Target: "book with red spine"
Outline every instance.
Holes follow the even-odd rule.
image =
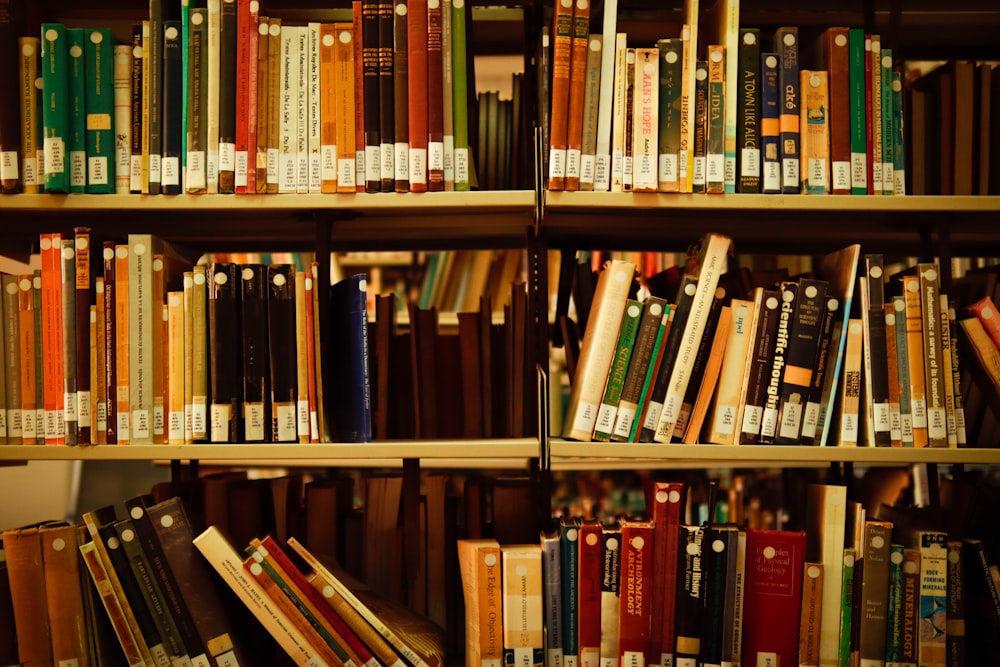
[[[766,664],[765,659],[776,665],[796,664],[798,653],[798,633],[801,613],[802,575],[804,569],[806,546],[806,533],[801,531],[788,531],[749,529],[747,535],[743,622],[743,647],[741,655],[744,663],[752,665]]]
[[[659,598],[660,591],[652,588],[653,579],[652,574],[653,568],[651,558],[654,558],[654,524],[650,521],[624,521],[622,525],[622,540],[619,621],[619,663],[621,667],[642,667],[646,664],[645,657],[651,635],[651,609],[654,599]]]
[[[61,283],[62,277],[62,239],[60,234],[42,234],[40,241],[42,292],[42,338],[44,381],[45,425],[45,444],[65,444],[63,374]],[[6,438],[6,411],[0,411],[3,421],[0,431]]]
[[[579,553],[578,580],[578,651],[580,667],[598,667],[600,659],[601,633],[601,585],[603,569],[602,526],[596,522],[586,522],[580,525],[578,543]]]
[[[567,125],[565,175],[564,187],[568,191],[576,191],[580,189],[582,143],[583,145],[584,98],[586,90],[586,75],[588,51],[590,14],[590,0],[576,0],[573,9],[570,55],[569,87],[567,113]]]
[[[651,632],[646,661],[649,665],[668,665],[673,663],[674,625],[677,580],[673,573],[676,567],[679,538],[679,528],[684,510],[686,490],[684,484],[679,482],[655,482],[648,488],[646,506],[652,508],[651,516],[653,523],[653,565],[651,587],[656,592],[650,611]]]
[[[427,89],[428,147],[428,192],[444,191],[444,136],[443,97],[442,8],[440,2],[428,2],[427,25]]]
[[[851,194],[851,111],[850,76],[849,29],[845,27],[830,27],[821,35],[820,68],[828,72],[829,103],[827,107],[827,125],[829,129],[830,191],[834,194]]]
[[[248,0],[237,0],[236,66],[236,88],[235,111],[236,115],[235,154],[235,194],[243,194],[255,191],[255,182],[251,185],[249,181],[249,174],[252,169],[255,173],[256,162],[249,159],[250,146],[256,146],[256,137],[251,142],[250,131],[251,125],[256,126],[257,42],[257,31],[259,16],[259,3]]]
[[[569,106],[573,29],[573,0],[559,0],[555,5],[552,34],[550,127],[549,134],[549,172],[547,176],[548,190],[563,190],[565,186]]]
[[[428,188],[427,159],[429,134],[428,107],[428,98],[418,92],[428,89],[428,0],[409,0],[407,6],[408,89],[409,93],[408,111],[409,137],[409,179],[411,192],[426,192]]]

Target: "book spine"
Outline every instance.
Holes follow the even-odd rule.
[[[77,339],[75,241],[70,238],[61,239],[62,251],[60,259],[62,265],[61,282],[63,390],[63,400],[65,435],[66,445],[78,445],[79,418],[78,414],[79,400],[77,378]],[[11,436],[11,426],[8,422],[8,436]]]
[[[947,616],[948,600],[947,572],[948,568],[947,537],[945,533],[934,531],[918,531],[914,536],[915,546],[920,552],[920,563],[918,584],[919,618],[936,618],[942,615]],[[920,633],[917,643],[918,662],[922,665],[935,666],[945,665],[947,661],[947,631],[932,633]]]
[[[130,427],[130,442],[134,444],[152,444],[153,431],[152,426],[153,398],[152,383],[153,357],[153,328],[157,322],[155,315],[159,310],[159,305],[154,299],[152,286],[153,242],[151,235],[130,234],[128,241],[128,299],[130,310],[128,321],[128,356],[131,362],[128,369],[129,405],[131,409]]]
[[[882,195],[883,170],[882,113],[881,74],[881,39],[879,35],[875,34],[867,36],[866,43],[866,72],[867,110],[869,149],[869,154],[871,163],[870,172],[869,194]]]
[[[70,107],[69,37],[65,25],[53,23],[43,23],[41,27],[42,38],[41,43],[43,94],[42,116],[44,143],[44,185],[47,192],[65,193],[70,191],[70,157],[68,152]]]
[[[651,586],[661,593],[653,599],[650,616],[650,640],[646,662],[650,665],[672,665],[674,645],[674,618],[677,583],[675,573],[678,553],[680,517],[685,500],[686,486],[677,482],[656,482],[652,487],[650,495],[654,527],[653,538],[653,566]]]
[[[394,139],[394,175],[396,192],[409,192],[409,109],[407,41],[408,27],[406,4],[401,2],[396,7],[393,26],[394,37],[393,42],[393,73],[394,89],[393,93],[394,115],[393,135]],[[447,97],[450,98],[450,88]]]
[[[612,119],[615,74],[617,9],[618,0],[610,0],[604,3],[604,11],[602,23],[602,48],[595,156],[594,183],[594,191],[606,191],[610,188],[611,168],[611,153]]]
[[[887,594],[890,582],[892,524],[878,521],[866,521],[863,529],[864,549],[863,565],[860,569],[862,579],[861,590],[861,598],[858,602],[859,647],[860,659],[863,664],[871,664],[871,661],[882,662],[886,655],[886,641],[889,613],[889,599]]]
[[[145,137],[144,184],[145,188],[144,193],[153,194],[161,194],[161,163],[163,152],[162,136],[163,126],[163,115],[162,98],[164,87],[163,71],[164,65],[164,44],[162,38],[164,31],[164,9],[161,0],[150,0],[148,31],[144,27],[143,70],[144,101],[143,106],[143,122]]]
[[[90,228],[78,227],[74,231],[74,262],[73,271],[74,305],[76,360],[77,396],[78,444],[91,444],[93,420],[91,412],[91,372],[90,359],[91,341],[90,337],[91,267]]]
[[[309,98],[311,49],[310,30],[309,26],[299,26],[294,29],[291,56],[296,62],[293,67],[296,75],[293,80],[291,101],[294,117],[294,131],[291,136],[291,154],[294,165],[294,193],[308,193],[310,184],[309,117]]]
[[[379,160],[381,148],[379,133],[380,116],[379,111],[379,46],[379,13],[378,0],[364,0],[360,3],[361,13],[361,46],[363,57],[363,89],[364,111],[363,120],[364,136],[365,165],[364,177],[367,192],[376,192],[381,189],[381,169]],[[359,182],[363,172],[359,172]]]
[[[445,191],[453,191],[455,178],[454,153],[454,103],[453,92],[454,64],[453,59],[452,0],[442,0],[441,5],[442,39],[442,91],[444,170]]]
[[[104,347],[106,400],[105,410],[106,420],[106,436],[107,444],[117,444],[118,425],[117,416],[117,327],[116,316],[115,253],[114,242],[105,241],[102,250],[104,292],[102,302],[97,305],[104,309],[104,329],[100,333],[102,346]]]
[[[128,194],[130,190],[131,152],[130,136],[131,130],[132,92],[131,88],[132,80],[133,56],[131,44],[121,44],[114,47],[114,76],[113,85],[114,105],[113,134],[115,138],[114,147],[114,193],[119,194]]]
[[[893,156],[894,160],[893,175],[894,180],[893,195],[906,195],[906,170],[905,166],[907,162],[905,150],[903,94],[902,73],[893,71],[891,84],[893,109]]]
[[[527,545],[519,547],[501,546],[502,571],[501,576],[501,586],[503,597],[503,625],[504,663],[518,662],[529,667],[541,667],[544,653],[542,595],[542,563],[539,545]]]
[[[761,103],[761,75],[760,30],[753,28],[740,29],[737,73],[739,77],[739,83],[736,115],[737,149],[737,172],[736,191],[742,193],[759,193],[761,189],[761,129],[760,125]]]
[[[280,52],[280,92],[279,104],[280,114],[278,124],[278,152],[277,193],[295,193],[297,189],[297,124],[298,116],[296,110],[297,106],[299,69],[299,54],[297,49],[299,28],[285,25],[280,28],[281,33]]]
[[[677,192],[679,188],[679,166],[678,157],[680,137],[680,99],[682,76],[682,41],[678,38],[658,40],[657,44],[660,56],[659,68],[658,115],[658,190],[662,192]]]
[[[357,192],[357,179],[356,175],[357,155],[355,148],[356,100],[354,95],[355,87],[355,64],[354,59],[356,35],[353,26],[348,23],[336,23],[335,28],[335,46],[336,90],[342,92],[337,98],[335,123],[336,127],[337,169],[337,191],[346,193]]]
[[[827,194],[830,190],[829,146],[830,142],[828,118],[830,103],[828,84],[828,73],[824,71],[813,71],[802,69],[800,73],[800,92],[802,96],[800,107],[801,161],[805,168],[801,172],[801,192],[808,194]]]
[[[250,189],[249,178],[247,191],[259,194],[266,194],[271,175],[268,170],[268,138],[271,124],[269,82],[271,78],[270,30],[272,18],[259,15],[257,33],[257,52],[256,115],[255,136],[249,147],[254,156],[251,160],[256,162],[253,170],[254,190]]]
[[[185,371],[184,366],[184,299],[182,291],[170,291],[167,296],[167,352],[166,356],[167,372],[167,400],[168,444],[186,444],[185,424],[186,420],[184,394]]]
[[[709,45],[708,50],[708,80],[706,122],[706,193],[725,193],[725,132],[726,120],[724,116],[727,101],[725,97],[726,89],[725,83],[726,65],[725,48],[720,45]]]
[[[469,190],[471,186],[471,158],[469,148],[467,51],[466,5],[464,0],[452,0],[451,24],[452,28],[452,60],[454,129],[455,191]]]
[[[38,97],[35,91],[35,81],[40,75],[40,39],[36,37],[17,37],[18,50],[18,83],[20,106],[20,141],[22,157],[21,162],[21,189],[26,194],[38,193],[39,183],[39,170],[40,166],[36,152],[36,136],[42,123],[42,110],[38,104]]]
[[[298,441],[307,444],[310,440],[309,370],[308,364],[307,337],[306,318],[306,273],[302,271],[295,271],[294,275],[295,299],[295,331],[296,353],[296,414]]]
[[[948,447],[959,447],[956,407],[956,394],[961,392],[956,390],[954,382],[953,361],[954,361],[953,348],[956,343],[953,336],[949,313],[951,309],[947,295],[940,293],[939,298],[940,339],[942,351],[941,358],[941,369],[946,417]]]
[[[865,35],[863,29],[850,29],[848,37],[849,59],[850,131],[851,161],[851,195],[865,195],[868,191],[868,165],[866,104],[865,71]]]
[[[192,444],[194,437],[194,333],[195,329],[194,306],[194,271],[183,271],[183,279],[181,325],[183,333],[182,343],[180,350],[183,361],[182,379],[179,383],[183,388],[184,432],[184,441]]]
[[[682,94],[681,155],[681,176],[685,184],[680,189],[684,192],[692,192],[692,181],[694,174],[694,151],[696,123],[695,101],[697,58],[701,51],[699,41],[699,2],[687,1],[685,5],[685,19],[682,34],[685,50],[683,59],[684,79]]]
[[[800,141],[799,112],[801,91],[799,85],[799,55],[798,30],[794,27],[782,27],[775,32],[775,49],[780,55],[779,85],[780,95],[780,147],[782,183],[781,193],[795,194],[800,191],[799,161],[800,157]]]
[[[855,615],[855,607],[857,603],[854,598],[855,585],[855,578],[859,575],[856,571],[858,563],[855,548],[849,547],[844,549],[843,562],[843,568],[841,574],[841,600],[840,609],[839,640],[837,646],[837,652],[839,664],[850,664],[852,629],[857,619]]]
[[[17,276],[4,274],[2,278],[2,304],[3,326],[4,373],[6,402],[7,444],[23,444],[21,374],[18,311],[18,283]]]
[[[542,555],[543,593],[544,597],[543,602],[545,625],[545,665],[552,667],[563,667],[563,630],[561,588],[561,532],[557,530],[551,533],[543,533],[541,537]],[[482,618],[484,607],[471,607],[471,613],[467,612],[467,618],[478,612],[479,616],[478,637],[467,638],[466,647],[467,654],[476,655],[476,651],[481,655],[486,654],[489,648],[489,643],[482,641],[489,630],[489,618]],[[478,597],[482,590],[482,597],[488,597],[488,590],[483,584],[488,576],[487,565],[479,560],[474,584],[479,590],[474,594]],[[467,595],[467,610],[473,600],[469,600]],[[463,586],[465,586],[465,575],[463,571]],[[480,548],[484,550],[492,548],[485,546]]]
[[[115,157],[118,109],[116,87],[117,80],[115,48],[110,29],[101,28],[89,31],[85,34],[86,80],[86,189],[87,193],[106,194],[116,192],[119,160]],[[122,102],[129,96],[122,94]],[[123,111],[127,108],[123,103]]]
[[[902,419],[900,409],[900,386],[895,313],[893,304],[887,300],[883,307],[885,320],[889,399],[890,438],[891,446],[896,447],[902,446]]]
[[[632,189],[636,192],[656,192],[658,188],[658,144],[657,137],[659,102],[658,103],[659,83],[658,67],[659,63],[659,50],[655,48],[636,49],[636,62],[634,84],[632,151]]]
[[[614,85],[612,104],[612,124],[610,142],[610,191],[619,192],[623,190],[624,186],[626,118],[627,114],[628,62],[628,52],[625,34],[618,33],[615,40]]]
[[[631,356],[642,312],[642,305],[639,301],[630,300],[626,307],[618,338],[605,392],[595,425],[594,440],[608,442],[614,425]]]
[[[0,194],[12,194],[21,192],[21,171],[20,167],[22,147],[18,112],[20,107],[10,102],[0,112]],[[0,19],[0,54],[10,65],[0,75],[0,90],[9,95],[17,95],[19,90],[19,81],[20,67],[15,68],[14,62],[20,64],[21,56],[18,40],[24,29],[24,13],[18,5],[12,2],[7,2],[7,9]]]
[[[427,25],[427,106],[428,128],[428,191],[445,191],[444,174],[443,61],[442,7],[440,3],[428,2]]]
[[[216,263],[211,266],[208,296],[208,313],[209,331],[211,394],[211,442],[237,442],[239,435],[240,402],[237,387],[240,377],[240,359],[237,352],[239,345],[239,267],[231,263]]]
[[[144,100],[144,93],[149,83],[143,80],[147,66],[145,60],[143,32],[145,28],[143,24],[132,25],[131,40],[130,107],[128,136],[129,146],[129,194],[140,194],[143,190],[143,172],[146,157],[144,151],[146,134],[143,119],[144,115],[149,115]]]
[[[37,374],[39,370],[36,366],[36,330],[33,282],[31,274],[21,274],[18,280],[18,315],[21,395],[22,443],[26,445],[43,444],[43,433],[38,432],[36,414],[39,406],[37,400]]]
[[[612,667],[619,665],[620,647],[620,600],[622,581],[621,571],[623,538],[622,529],[616,526],[608,526],[603,529],[601,537],[600,616],[600,667]]]
[[[827,123],[829,128],[830,190],[833,194],[851,194],[851,106],[849,29],[844,27],[831,27],[821,35],[820,68],[828,72],[829,103],[827,107]]]
[[[318,193],[322,191],[323,158],[322,143],[322,93],[321,56],[321,23],[311,21],[305,29],[306,37],[305,75],[306,101],[306,116],[305,129],[308,160],[307,192]]]
[[[573,12],[575,3],[569,0],[556,3],[553,18],[552,37],[552,67],[549,142],[549,153],[547,181],[549,190],[565,190],[569,115],[577,112],[569,107],[571,85],[574,30]]]
[[[894,157],[893,152],[895,137],[893,126],[894,118],[892,88],[892,49],[882,49],[879,60],[881,88],[880,92],[882,113],[882,154],[883,158],[882,181],[882,194],[887,196],[894,194]]]
[[[428,2],[424,0],[408,0],[407,40],[408,60],[407,66],[409,99],[408,106],[409,144],[410,148],[409,161],[409,179],[411,192],[426,192],[428,188],[428,153],[429,127],[427,103],[427,97],[416,92],[426,90],[428,86],[428,10]]]
[[[700,652],[703,627],[703,591],[704,571],[703,550],[704,528],[696,526],[680,526],[678,557],[675,564],[676,569],[677,589],[675,612],[675,629],[674,664],[678,667],[692,667],[696,665]]]
[[[707,181],[706,171],[707,165],[708,103],[708,64],[706,60],[699,59],[696,64],[695,77],[696,81],[693,102],[694,109],[693,160],[692,192],[699,193],[706,193]]]
[[[922,312],[919,278],[915,276],[903,276],[901,280],[904,300],[905,323],[910,403],[910,408],[914,447],[928,447],[928,421],[924,355],[921,310]]]
[[[256,188],[258,113],[259,87],[261,83],[261,75],[259,70],[261,63],[260,43],[267,40],[261,40],[260,27],[260,4],[247,1],[238,5],[238,28],[241,41],[238,50],[238,67],[243,68],[243,62],[247,70],[247,76],[237,101],[237,111],[239,118],[237,124],[237,193],[256,193]],[[263,57],[266,63],[266,51]]]
[[[181,128],[183,111],[182,84],[184,77],[183,70],[179,21],[164,21],[163,36],[163,89],[161,110],[163,114],[162,133],[162,141],[161,186],[163,194],[180,194],[182,185],[181,162],[183,141]]]
[[[129,304],[131,285],[130,265],[133,261],[129,255],[129,247],[125,244],[115,245],[113,261],[115,265],[114,275],[115,285],[114,301],[115,335],[114,339],[116,371],[116,390],[117,440],[118,444],[129,444],[132,438],[130,372],[130,335],[131,317]]]
[[[840,402],[840,424],[838,446],[855,446],[859,445],[860,421],[860,408],[863,365],[863,323],[861,318],[851,318],[847,324],[847,338],[844,356],[843,369],[844,380],[841,385]]]
[[[560,526],[560,539],[561,617],[564,623],[562,634],[563,639],[562,652],[565,667],[579,667],[578,633],[579,621],[578,605],[579,593],[577,582],[579,574],[579,525],[571,520],[564,519]]]
[[[866,407],[872,427],[873,443],[878,446],[887,446],[891,444],[891,425],[889,401],[889,385],[886,338],[887,334],[884,312],[884,296],[883,257],[878,254],[867,254],[865,258],[865,274],[863,290],[863,302],[867,296],[865,323],[866,392],[871,405]]]
[[[87,188],[87,91],[89,87],[87,79],[85,51],[86,44],[85,31],[79,28],[67,28],[66,33],[69,43],[66,62],[69,94],[68,101],[68,121],[66,143],[66,148],[69,158],[69,193],[85,193]]]
[[[282,89],[283,77],[287,75],[287,71],[283,72],[282,20],[275,17],[270,17],[268,27],[268,57],[267,106],[266,171],[267,175],[266,194],[276,194],[280,191],[281,171],[281,147]]]
[[[811,445],[818,445],[821,434],[819,429],[822,406],[822,395],[827,376],[831,371],[831,351],[834,340],[834,323],[837,317],[840,300],[828,294],[822,323],[820,327],[819,341],[814,370],[806,404],[803,413],[801,440],[802,444]]]
[[[267,338],[269,346],[271,401],[271,442],[295,442],[297,433],[296,420],[297,399],[295,375],[297,342],[295,336],[295,313],[294,278],[289,265],[272,265],[267,268]]]
[[[580,191],[594,191],[597,130],[599,108],[601,61],[603,53],[603,37],[599,34],[590,34],[588,43],[584,87],[580,167]]]
[[[92,541],[79,546],[83,560],[90,574],[114,630],[127,662],[130,667],[138,667],[146,664],[139,651],[137,641],[125,619],[124,613],[116,597],[105,568],[99,557],[96,547]]]
[[[618,623],[619,651],[614,664],[619,664],[625,667],[644,667],[647,648],[651,632],[650,623],[650,613],[654,596],[650,595],[652,580],[653,533],[654,529],[652,522],[625,521],[621,530],[621,579],[619,587],[621,596]]]
[[[779,71],[780,57],[778,53],[761,53],[762,104],[761,109],[761,135],[763,170],[762,192],[766,194],[781,193],[782,175],[782,166],[780,155]]]
[[[207,193],[207,89],[207,9],[191,9],[189,19],[188,56],[188,80],[186,153],[187,161],[185,175],[186,192],[193,194]]]
[[[668,307],[664,299],[650,296],[643,304],[642,314],[635,337],[634,350],[623,383],[618,410],[610,434],[612,440],[626,443],[630,439],[636,420],[640,418],[640,397],[648,369],[655,362],[654,353],[665,311]],[[630,316],[626,309],[626,317]]]
[[[943,363],[943,355],[941,343],[941,318],[939,291],[940,282],[937,264],[918,264],[923,348],[927,413],[928,444],[933,447],[948,447],[947,424],[947,413],[945,402]]]
[[[958,330],[954,303],[949,301],[948,317],[951,340],[951,353],[956,435],[958,446],[962,447],[967,445],[967,436],[965,418],[965,402],[961,388],[962,371],[959,364],[958,341]]]
[[[781,291],[778,320],[776,329],[774,349],[771,358],[771,371],[768,379],[759,440],[760,444],[774,444],[779,431],[779,409],[781,405],[781,391],[785,367],[788,362],[788,354],[796,304],[800,297],[798,293],[798,283],[786,283]]]
[[[192,356],[191,367],[192,373],[191,388],[191,435],[193,441],[207,441],[210,435],[208,378],[209,368],[208,316],[208,292],[206,268],[203,264],[193,267],[191,298],[191,344]]]
[[[728,570],[729,544],[726,538],[726,530],[715,526],[707,526],[702,544],[703,551],[702,564],[704,575],[703,609],[704,622],[699,653],[699,663],[706,666],[721,666],[723,658],[723,637],[725,629],[732,622],[725,619],[725,597],[728,584],[735,573]]]
[[[603,567],[602,525],[594,523],[584,523],[579,529],[579,565],[577,575],[578,599],[577,603],[578,615],[578,650],[580,667],[600,667],[601,621],[601,587]]]
[[[394,84],[393,80],[394,4],[391,0],[377,0],[375,25],[376,33],[376,77],[377,95],[375,102],[378,131],[378,159],[380,188],[382,192],[391,192],[395,190],[394,143]]]
[[[572,10],[571,37],[569,55],[569,76],[568,93],[566,99],[566,149],[564,169],[566,191],[580,191],[584,113],[584,100],[586,93],[589,24],[591,11],[589,2],[585,0],[576,0]]]
[[[321,192],[330,194],[338,192],[338,141],[339,133],[337,125],[338,89],[337,49],[336,45],[338,32],[335,24],[325,23],[320,25],[320,69],[321,91],[320,110],[321,122],[320,126],[321,140]],[[342,90],[341,95],[346,94],[346,90]]]
[[[741,399],[741,391],[746,373],[757,314],[757,305],[752,301],[734,298],[731,303],[731,313],[732,319],[716,392],[707,441],[719,444],[734,444],[738,428],[738,418]]]

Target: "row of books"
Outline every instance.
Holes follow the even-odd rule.
[[[126,501],[124,519],[112,505],[84,514],[80,527],[53,521],[3,532],[2,551],[3,617],[13,622],[14,634],[4,636],[0,649],[11,664],[41,664],[70,661],[80,665],[113,664],[122,653],[129,664],[250,665],[277,658],[266,643],[254,638],[254,621],[241,617],[222,581],[227,582],[270,632],[285,631],[278,643],[296,658],[291,641],[322,665],[406,665],[429,667],[443,663],[441,629],[424,619],[373,594],[328,560],[329,568],[303,544],[292,537],[285,546],[269,535],[250,541],[246,556],[239,555],[217,527],[195,532],[178,497],[157,502],[145,495]]]
[[[700,18],[697,0],[688,0],[681,35],[659,40],[653,47],[628,47],[626,33],[615,33],[617,3],[604,4],[603,34],[588,34],[591,13],[587,3],[556,4],[552,30],[548,189],[600,191],[894,195],[906,193],[902,74],[894,69],[892,49],[884,46],[879,35],[845,27],[828,28],[813,47],[801,48],[797,26],[780,27],[766,40],[758,28],[740,28],[738,0],[716,3]]]
[[[993,663],[998,658],[993,634],[1000,628],[997,564],[989,562],[983,542],[975,538],[954,539],[940,530],[868,516],[856,503],[848,503],[846,487],[821,484],[809,486],[807,525],[792,530],[745,529],[733,524],[684,524],[685,485],[672,482],[647,484],[647,517],[610,522],[563,519],[557,531],[542,534],[538,543],[501,544],[495,539],[460,540],[458,545],[466,607],[466,666],[471,667],[521,656],[525,664],[685,665],[840,664],[915,664],[931,666]]]
[[[4,154],[3,192],[179,193],[416,192],[471,188],[475,170],[469,150],[469,100],[465,27],[469,8],[463,3],[411,2],[398,5],[370,0],[353,2],[353,22],[289,25],[265,15],[260,3],[247,0],[210,0],[205,8],[167,2],[150,3],[150,19],[134,27],[126,44],[116,44],[110,29],[68,28],[60,23],[42,23],[39,37],[25,36],[20,0],[0,20],[0,50],[20,66],[0,79],[1,92],[20,105],[5,105],[0,124],[0,153]]]
[[[194,442],[273,442],[366,441],[371,439],[371,413],[366,364],[367,318],[365,276],[353,276],[329,287],[330,316],[325,323],[319,309],[321,279],[316,264],[308,274],[289,266],[222,263],[191,266],[153,234],[131,234],[126,244],[108,241],[92,246],[88,228],[77,228],[74,235],[44,234],[41,238],[41,267],[32,275],[4,275],[4,396],[0,431],[8,444],[141,444]],[[337,381],[324,386],[325,367]],[[92,254],[100,246],[104,254],[98,264]]]

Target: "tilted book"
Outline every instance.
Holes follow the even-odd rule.
[[[791,325],[788,331],[789,340],[785,356],[775,439],[776,444],[796,444],[799,440],[804,412],[811,385],[819,343],[820,329],[826,310],[828,282],[804,278],[800,281]]]

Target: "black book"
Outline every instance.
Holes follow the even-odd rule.
[[[826,307],[828,283],[821,280],[805,278],[799,281],[798,293],[789,333],[782,378],[780,400],[777,418],[776,444],[798,444],[801,431],[803,414],[810,391],[820,336],[821,327],[827,311]],[[884,328],[884,314],[882,320]]]
[[[105,241],[103,245],[103,269],[104,285],[103,302],[97,305],[104,309],[104,331],[98,333],[102,343],[105,347],[105,366],[104,370],[107,393],[105,402],[106,414],[106,444],[117,444],[118,425],[116,392],[117,384],[117,346],[115,264],[115,241]]]
[[[800,436],[800,443],[807,445],[818,445],[822,434],[819,430],[819,418],[821,410],[823,387],[827,373],[832,371],[834,360],[831,356],[836,354],[836,349],[831,347],[834,340],[834,326],[840,306],[839,300],[828,293],[826,301],[825,311],[820,330],[817,352],[812,379],[802,423],[802,430]]]
[[[640,442],[652,442],[654,437],[667,391],[672,370],[697,288],[697,277],[689,274],[682,277],[674,303],[671,327],[666,340],[661,363],[653,389],[639,439]]]
[[[692,370],[680,411],[679,417],[672,437],[680,439],[684,437],[692,411],[698,395],[703,377],[710,355],[713,342],[722,311],[723,305],[728,304],[732,297],[727,288],[720,283],[715,293],[707,315],[705,327],[696,353]]]
[[[884,262],[882,254],[865,254],[864,259],[865,274],[861,279],[862,314],[864,325],[864,373],[867,398],[865,406],[868,444],[888,447],[891,443],[891,430],[886,332],[884,282]]]
[[[219,62],[221,87],[219,99],[219,183],[218,190],[220,194],[233,194],[235,189],[235,166],[237,69],[236,65],[237,49],[237,3],[233,0],[223,0],[221,10],[221,29]]]
[[[781,192],[787,194],[798,194],[801,188],[799,163],[800,155],[800,132],[798,122],[800,112],[799,83],[799,57],[798,30],[795,26],[777,28],[774,37],[774,51],[780,54],[780,68],[778,76],[779,108],[781,127],[779,146],[781,163]],[[789,122],[785,119],[795,119]]]
[[[781,285],[776,331],[769,368],[769,374],[765,376],[765,384],[766,388],[761,423],[761,429],[758,444],[774,444],[777,432],[783,370],[787,357],[790,330],[793,318],[798,291],[798,283],[788,282]]]
[[[259,264],[241,265],[241,292],[240,296],[241,318],[243,386],[242,390],[243,408],[244,442],[268,442],[270,435],[270,381],[268,331],[267,268]]]
[[[677,586],[675,608],[675,664],[685,664],[685,658],[692,664],[697,664],[703,633],[704,582],[705,572],[702,550],[705,528],[698,526],[683,525],[678,528],[680,532],[678,545],[676,568]]]
[[[332,352],[330,360],[330,379],[331,407],[338,440],[344,442],[366,442],[371,440],[371,412],[367,331],[368,327],[366,301],[366,274],[359,274],[344,279],[330,288],[330,348]],[[425,331],[420,333],[434,337],[434,331]]]
[[[181,23],[177,21],[165,21],[162,34],[163,45],[162,142],[162,158],[160,180],[162,194],[181,194],[181,157],[183,141],[182,130],[182,116],[184,112],[182,90],[184,75],[181,42]],[[152,191],[152,178],[149,187]]]
[[[760,69],[761,65],[760,50],[760,29],[740,29],[738,56],[738,69],[739,81],[737,107],[737,163],[738,167],[737,180],[737,193],[761,193],[761,187],[760,112]]]
[[[143,58],[148,59],[148,66],[145,70],[148,80],[149,98],[147,102],[148,112],[146,116],[148,138],[146,159],[148,163],[148,194],[161,194],[161,179],[163,147],[163,111],[162,102],[164,66],[164,26],[165,14],[164,5],[171,4],[162,0],[149,0],[149,31]]]
[[[734,619],[726,617],[727,590],[734,585],[735,571],[729,571],[729,565],[736,549],[735,535],[738,531],[735,526],[718,526],[710,525],[704,529],[704,538],[702,544],[702,552],[704,599],[704,630],[700,647],[701,664],[708,665],[713,664],[720,665],[729,659],[730,655],[724,655],[725,633],[729,632]]]
[[[268,339],[271,399],[270,421],[272,442],[297,442],[297,344],[295,326],[295,283],[294,268],[290,265],[272,265],[267,268],[267,335]]]
[[[381,192],[381,176],[380,155],[381,151],[380,130],[381,119],[380,110],[379,47],[379,0],[362,0],[361,36],[363,65],[362,70],[363,80],[362,84],[364,116],[363,121],[365,144],[365,174],[358,174],[359,179],[363,178],[366,184],[366,192]]]
[[[394,61],[394,0],[378,0],[378,98],[380,153],[379,157],[381,188],[382,192],[395,192],[395,177],[394,160],[395,116],[394,93],[395,85],[393,69]]]
[[[216,263],[211,266],[209,291],[208,296],[211,399],[211,442],[239,442],[239,434],[241,394],[240,381],[241,370],[240,339],[240,295],[239,266],[232,263]]]

